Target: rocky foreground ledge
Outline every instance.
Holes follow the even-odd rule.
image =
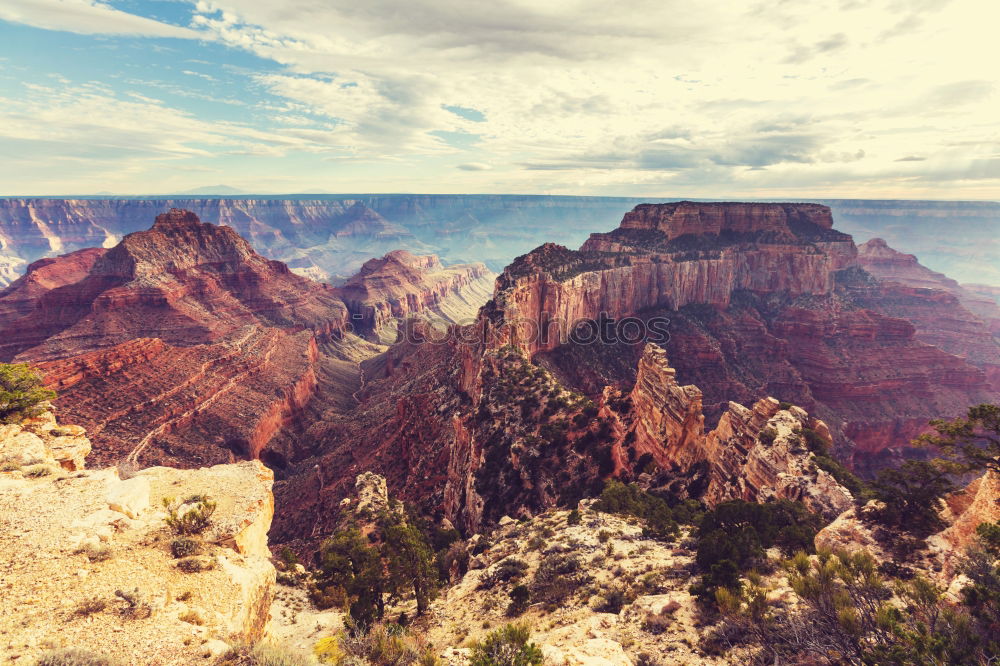
[[[82,470],[82,451],[90,447],[80,428],[55,426],[55,419],[48,415],[29,424],[4,427],[0,434],[0,565],[0,663],[31,664],[40,655],[54,648],[84,648],[130,664],[185,664],[201,662],[237,642],[258,640],[266,631],[276,581],[266,537],[273,516],[272,473],[257,460],[186,471],[155,466],[122,480],[117,469]],[[180,538],[168,525],[164,498],[172,498],[180,516],[206,498],[216,505],[209,526],[191,540],[198,542],[197,553],[177,558],[171,547]]]

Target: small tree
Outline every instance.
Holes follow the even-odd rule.
[[[397,587],[412,586],[417,604],[417,615],[423,615],[438,582],[435,561],[435,555],[426,538],[413,521],[404,521],[401,515],[392,515],[383,521],[382,529],[385,546],[384,551],[393,585]]]
[[[983,403],[969,408],[965,417],[957,418],[953,420],[932,420],[931,424],[936,432],[923,435],[917,441],[923,444],[933,446],[940,450],[944,459],[957,471],[972,471],[991,470],[1000,473],[1000,405]]]
[[[874,496],[887,506],[880,513],[880,521],[920,537],[925,537],[941,528],[942,522],[938,514],[942,498],[955,489],[948,472],[944,467],[924,461],[910,460],[899,467],[882,470],[871,486]]]
[[[46,402],[55,399],[57,393],[44,387],[40,376],[26,363],[17,364],[0,364],[0,423],[6,424],[15,423],[38,415],[44,411]]]
[[[350,600],[349,612],[355,622],[365,628],[384,617],[384,603],[385,579],[381,557],[376,549],[370,546],[366,538],[355,528],[348,528],[337,533],[322,543],[320,553],[320,587],[334,586],[344,589]]]

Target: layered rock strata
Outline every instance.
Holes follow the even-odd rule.
[[[429,316],[445,323],[470,323],[479,307],[489,299],[495,275],[480,263],[444,267],[436,256],[417,256],[403,250],[396,250],[379,259],[371,259],[337,291],[349,309],[351,326],[357,332],[390,342],[394,340],[397,322],[412,315]]]

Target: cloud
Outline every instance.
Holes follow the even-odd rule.
[[[926,161],[927,157],[909,155],[895,160],[893,161],[898,162],[919,162]]]
[[[50,30],[99,35],[119,35],[192,39],[198,39],[202,37],[199,33],[188,28],[176,26],[121,11],[107,4],[93,0],[4,0],[0,5],[0,20]]]
[[[107,97],[132,104],[117,110],[74,84],[46,118],[48,137],[27,121],[45,103],[10,93],[14,106],[0,113],[0,121],[15,119],[6,135],[57,154],[59,145],[82,164],[90,158],[103,169],[117,149],[130,168],[141,169],[139,152],[176,165],[215,164],[239,153],[252,159],[226,162],[226,168],[280,175],[298,190],[337,187],[402,191],[438,190],[449,175],[477,191],[681,193],[691,196],[759,192],[799,191],[904,194],[931,189],[934,174],[974,184],[973,193],[989,188],[996,148],[996,91],[1000,78],[988,50],[994,28],[982,18],[981,0],[817,0],[809,3],[757,0],[634,0],[628,12],[611,12],[598,0],[499,0],[456,7],[453,1],[351,0],[199,0],[171,5],[192,11],[188,29],[125,13],[105,3],[7,0],[3,12],[17,11],[30,25],[68,25],[55,9],[70,5],[86,16],[71,20],[77,31],[111,34],[182,34],[203,40],[182,52],[158,54],[158,67],[122,74]],[[218,120],[219,107],[206,101],[224,101],[243,123]],[[137,119],[149,113],[154,131],[144,133]],[[201,75],[216,77],[211,86],[188,84]],[[4,70],[5,77],[26,55],[19,54]]]

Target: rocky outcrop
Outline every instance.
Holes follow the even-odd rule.
[[[493,273],[480,263],[444,267],[436,256],[417,256],[403,250],[396,250],[379,259],[371,259],[362,266],[361,270],[336,290],[349,309],[351,326],[357,332],[390,342],[395,338],[397,321],[416,314],[432,317],[445,323],[468,323],[474,319],[477,309],[488,300],[492,290]]]
[[[762,502],[778,499],[801,501],[812,510],[834,518],[853,503],[851,495],[826,472],[817,467],[804,439],[806,431],[830,444],[832,439],[826,425],[795,406],[782,406],[773,398],[760,399],[750,409],[732,401],[714,430],[705,434],[700,391],[696,386],[679,386],[662,349],[649,343],[640,362],[636,384],[631,393],[632,413],[627,417],[635,423],[623,441],[629,441],[637,457],[648,453],[661,468],[671,470],[682,478],[696,476],[699,466],[707,466],[703,498],[710,506],[733,499]]]
[[[83,427],[76,425],[58,425],[52,411],[46,411],[38,416],[26,420],[20,423],[0,425],[0,468],[9,471],[41,465],[71,471],[83,470],[86,456],[91,452],[91,444]]]
[[[661,467],[689,466],[703,457],[704,419],[701,402],[702,394],[696,386],[679,386],[676,381],[676,371],[669,366],[664,350],[657,345],[647,344],[639,364],[636,382],[630,394],[636,419],[634,430],[634,447],[637,455],[650,454]]]
[[[805,431],[809,430],[830,445],[830,434],[824,422],[809,417],[803,409],[793,406],[782,409],[776,399],[766,397],[749,408],[732,402],[715,429],[709,434],[704,444],[705,456],[710,465],[709,484],[704,498],[711,505],[732,499],[760,502],[783,499],[801,502],[814,511],[832,519],[853,505],[853,496],[828,473],[817,467],[805,442]]]
[[[77,282],[85,277],[98,259],[106,251],[101,248],[87,248],[56,258],[41,259],[29,265],[25,274],[16,280],[0,293],[0,327],[5,326],[18,318],[31,312],[36,306],[39,298],[54,289]]]
[[[4,468],[0,475],[0,547],[6,556],[0,565],[6,593],[0,598],[0,631],[5,637],[0,652],[5,659],[29,661],[49,648],[68,644],[109,656],[123,663],[193,663],[230,644],[258,640],[266,634],[276,579],[266,537],[273,516],[272,473],[258,461],[191,470],[153,467],[122,479],[114,468],[94,472],[77,467],[73,476],[51,470],[47,475]],[[199,552],[182,560],[173,558],[164,500],[185,510],[199,501],[205,497],[216,504],[207,529],[195,537]],[[24,445],[22,434],[0,431],[0,448],[5,454]],[[54,424],[52,415],[24,425],[25,431]],[[80,428],[77,438],[86,441]]]
[[[744,234],[769,233],[795,240],[797,226],[814,226],[829,230],[834,227],[831,212],[827,206],[816,204],[784,203],[719,203],[682,201],[668,204],[640,204],[624,216],[620,229],[650,230],[662,232],[668,241],[686,235],[706,235],[719,236],[727,233]]]

